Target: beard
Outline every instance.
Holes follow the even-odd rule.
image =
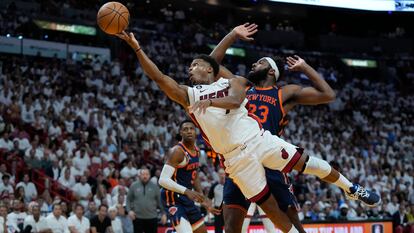
[[[248,73],[247,79],[254,84],[258,84],[262,81],[266,79],[268,72],[270,69],[271,68],[267,68],[265,69],[260,70],[253,72],[254,71]]]

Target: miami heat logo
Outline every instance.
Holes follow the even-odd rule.
[[[281,155],[283,159],[287,159],[289,156],[289,155],[285,149],[282,149],[281,154]]]
[[[177,211],[177,207],[170,207],[169,210],[168,210],[171,215],[174,215]]]

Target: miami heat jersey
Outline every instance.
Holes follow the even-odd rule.
[[[284,126],[286,126],[288,122],[282,105],[282,93],[280,88],[274,87],[262,88],[254,87],[250,87],[246,93],[246,97],[249,101],[249,112],[254,114],[258,117],[258,121],[262,124],[263,128],[269,131],[273,134],[278,136],[282,135]]]
[[[245,99],[239,108],[230,110],[213,107],[208,107],[205,114],[194,112],[191,116],[196,122],[207,138],[214,151],[221,154],[225,154],[231,152],[236,148],[243,145],[247,141],[262,133],[258,123],[258,122],[248,115],[248,111],[245,107],[249,100]],[[230,84],[228,79],[220,78],[219,80],[209,85],[197,85],[191,88],[188,88],[188,93],[190,104],[191,105],[198,101],[210,99],[222,98],[228,96],[228,91]]]

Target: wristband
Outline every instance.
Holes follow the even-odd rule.
[[[140,47],[136,49],[135,52],[136,53],[141,50],[141,47]]]

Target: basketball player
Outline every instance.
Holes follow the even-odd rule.
[[[278,207],[277,203],[269,191],[265,176],[264,167],[288,173],[293,169],[324,178],[329,176],[329,180],[348,192],[352,192],[353,184],[329,165],[326,161],[314,157],[302,156],[301,150],[267,131],[261,129],[257,121],[250,117],[245,107],[247,103],[245,89],[249,82],[242,78],[237,78],[229,72],[229,79],[221,78],[215,81],[220,68],[214,59],[206,55],[199,55],[192,62],[189,69],[189,79],[197,85],[191,87],[178,84],[175,80],[161,72],[158,68],[145,54],[132,33],[123,32],[117,35],[129,44],[135,52],[138,59],[144,71],[160,88],[169,98],[183,106],[188,112],[214,150],[223,156],[225,170],[238,186],[246,198],[257,203],[276,226],[284,232],[298,232],[289,219]],[[381,201],[379,196],[360,187],[352,193],[355,197],[369,205],[376,205]],[[272,74],[276,71],[272,66]],[[332,180],[333,175],[337,180]]]
[[[258,116],[260,124],[261,122],[264,129],[269,130],[273,135],[282,136],[284,126],[287,124],[286,115],[288,110],[292,109],[295,105],[310,99],[306,104],[313,105],[326,103],[334,100],[335,94],[329,85],[318,74],[314,69],[305,63],[303,59],[299,58],[288,57],[288,66],[289,70],[303,72],[313,83],[315,87],[307,87],[308,90],[303,91],[301,87],[296,85],[288,85],[281,88],[276,87],[276,81],[283,75],[284,69],[284,63],[282,59],[274,59],[279,71],[279,76],[269,75],[268,72],[270,67],[266,66],[261,66],[262,59],[252,65],[252,68],[248,76],[249,81],[254,85],[247,90],[246,96],[249,101],[249,111]],[[224,213],[226,233],[239,232],[246,232],[250,222],[250,218],[254,213],[256,209],[256,204],[248,201],[243,197],[240,190],[228,176],[224,186]],[[276,199],[281,210],[285,212],[298,230],[303,233],[305,232],[301,224],[297,213],[299,206],[295,197],[292,191],[292,187],[287,176],[279,171],[265,168],[265,173],[271,192]],[[257,25],[253,24],[245,24],[236,27],[223,39],[210,55],[220,64],[225,55],[226,50],[239,38],[246,41],[252,41],[251,36],[257,32]],[[274,226],[267,218],[263,218],[263,224],[267,232],[276,232]],[[259,208],[260,215],[264,215],[263,211]]]
[[[180,136],[183,138],[179,144],[170,149],[167,159],[160,176],[159,183],[163,188],[161,190],[161,197],[167,213],[170,220],[177,233],[186,233],[190,232],[203,233],[207,232],[202,215],[199,209],[195,204],[193,200],[203,204],[209,211],[218,214],[219,211],[210,207],[204,200],[200,183],[198,179],[199,155],[199,149],[195,146],[196,135],[195,124],[191,121],[187,120],[180,123]],[[196,191],[193,191],[193,186]]]

